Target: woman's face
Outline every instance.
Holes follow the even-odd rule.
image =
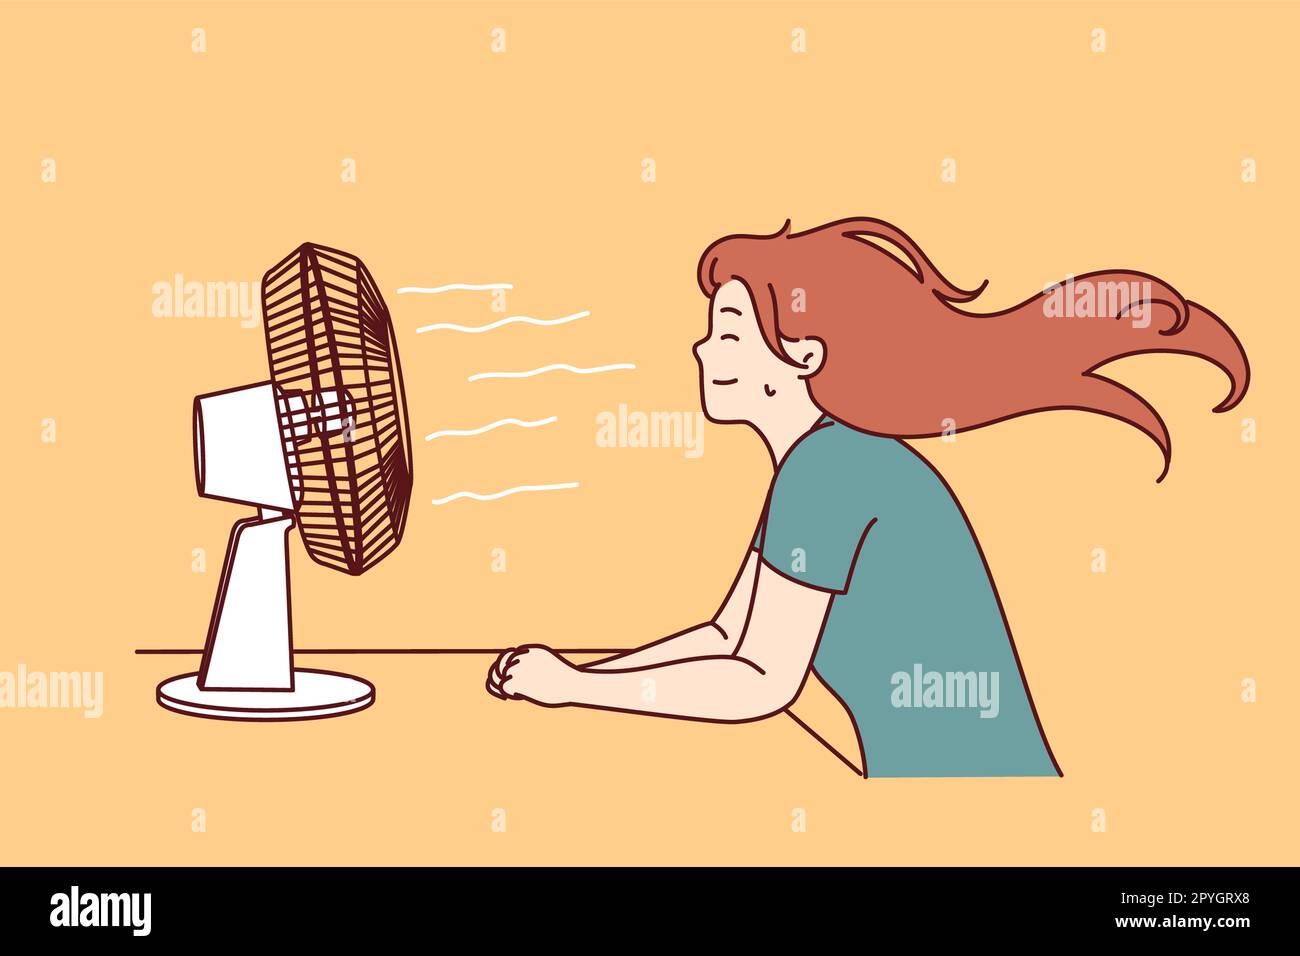
[[[794,390],[805,395],[808,387],[801,377],[808,370],[783,361],[773,354],[763,338],[748,290],[742,282],[733,279],[719,287],[711,302],[709,334],[694,345],[693,351],[701,371],[701,392],[705,414],[712,421],[721,423],[758,421],[764,417],[764,412],[777,398]]]

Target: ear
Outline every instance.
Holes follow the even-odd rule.
[[[824,365],[826,356],[825,342],[819,338],[811,336],[806,338],[791,340],[786,340],[783,344],[787,353],[796,364],[805,370],[799,374],[799,379],[807,379],[818,373]]]

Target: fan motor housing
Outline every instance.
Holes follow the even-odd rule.
[[[193,401],[194,458],[196,485],[200,496],[289,511],[295,508],[295,500],[283,459],[280,423],[274,386],[268,382],[197,396]]]

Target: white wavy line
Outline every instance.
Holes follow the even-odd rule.
[[[540,420],[525,421],[517,418],[507,418],[492,422],[478,428],[464,430],[450,429],[436,431],[425,436],[426,441],[441,437],[461,437],[476,436],[505,425],[515,425],[526,428],[533,428],[556,422],[559,417],[551,416]]]
[[[459,491],[443,498],[432,499],[432,505],[443,505],[461,498],[466,498],[478,501],[491,501],[522,492],[568,489],[580,487],[577,481],[551,484],[526,485],[509,488],[499,492],[485,495],[470,491]]]
[[[477,373],[469,376],[468,381],[473,382],[481,379],[498,378],[526,378],[552,371],[560,370],[567,371],[577,374],[590,374],[623,369],[635,369],[636,365],[629,363],[619,363],[587,368],[581,368],[565,363],[556,363],[531,370],[516,372],[489,372]]]
[[[540,326],[555,326],[564,324],[591,315],[590,311],[581,311],[558,319],[546,320],[521,315],[507,317],[483,326],[472,327],[449,323],[440,323],[423,326],[416,329],[416,333],[421,333],[437,330],[449,330],[474,334],[486,332],[514,323],[525,323]]]
[[[397,290],[398,294],[416,293],[421,294],[436,294],[453,290],[476,291],[482,291],[500,289],[513,290],[513,285],[509,283],[490,283],[480,284],[458,283],[450,283],[445,285],[433,287],[417,287],[413,286],[401,287]]]

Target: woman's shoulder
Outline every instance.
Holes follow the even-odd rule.
[[[793,462],[797,459],[805,466],[823,467],[837,465],[841,468],[856,466],[888,467],[909,465],[917,459],[911,449],[898,439],[863,431],[826,415],[796,444],[787,457],[787,462]]]
[[[938,491],[945,486],[923,457],[902,440],[860,430],[827,416],[793,447],[778,473],[785,473],[786,479],[800,485],[829,488],[839,486],[883,494],[902,494],[912,497]]]

